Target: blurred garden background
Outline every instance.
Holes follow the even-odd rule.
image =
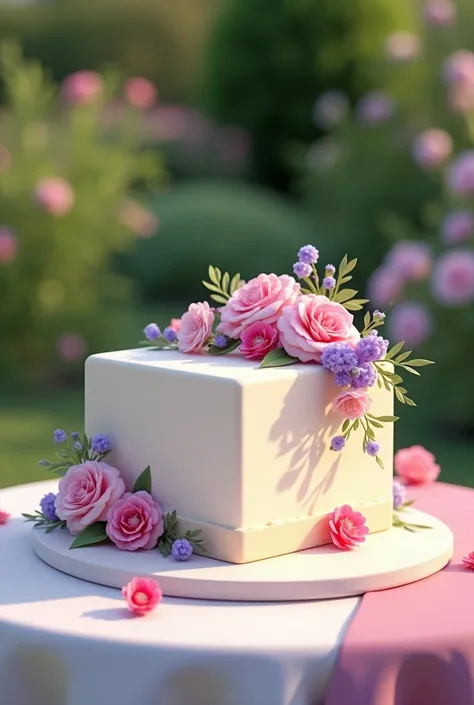
[[[82,430],[83,360],[93,352],[135,346],[150,320],[163,326],[205,294],[200,284],[210,262],[249,278],[262,271],[291,272],[299,246],[312,242],[325,262],[338,263],[343,254],[359,258],[357,285],[387,317],[388,337],[437,362],[421,377],[408,380],[419,410],[404,408],[396,428],[396,448],[419,443],[434,452],[442,468],[441,480],[474,485],[474,373],[468,365],[474,343],[474,5],[471,0],[67,0],[0,2],[0,487],[44,478],[36,461],[49,455],[53,429]]]

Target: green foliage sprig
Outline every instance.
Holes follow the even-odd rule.
[[[418,524],[407,522],[403,516],[403,512],[408,509],[414,504],[414,500],[410,500],[405,502],[398,510],[394,510],[392,523],[394,527],[402,528],[409,532],[414,533],[418,530],[432,529],[434,527],[427,525]]]
[[[346,289],[342,286],[352,280],[351,273],[357,265],[357,258],[353,259],[349,261],[346,254],[341,261],[339,267],[336,271],[336,286],[332,289],[328,289],[324,288],[315,265],[311,265],[313,273],[312,276],[304,279],[306,287],[302,287],[302,292],[308,294],[325,295],[332,301],[339,303],[345,308],[350,311],[356,311],[361,309],[365,303],[368,303],[368,299],[355,299],[359,291],[352,289]]]
[[[66,527],[66,521],[50,519],[41,512],[36,510],[33,514],[29,514],[23,513],[22,515],[26,522],[34,522],[34,528],[41,528],[45,529],[45,533],[50,533],[56,529]]]
[[[165,558],[169,556],[174,542],[175,541],[180,538],[186,538],[194,549],[197,549],[202,552],[205,552],[204,545],[204,540],[202,537],[202,531],[198,530],[191,531],[187,531],[184,535],[179,533],[179,524],[175,510],[164,517],[164,532],[160,538],[158,544],[158,549]]]
[[[58,460],[57,462],[51,462],[47,460],[40,461],[40,465],[46,467],[55,474],[60,476],[64,476],[70,467],[89,461],[101,462],[111,453],[110,449],[103,453],[99,453],[93,450],[92,445],[92,438],[84,434],[76,439],[67,438],[63,443],[59,444],[60,450],[55,453]],[[80,447],[75,448],[73,444],[80,444]]]
[[[232,276],[227,272],[222,273],[220,269],[211,265],[208,270],[209,281],[202,280],[203,285],[211,292],[210,298],[218,303],[225,305],[231,297],[240,286],[240,274],[238,273]]]

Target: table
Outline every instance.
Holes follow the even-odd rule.
[[[34,555],[29,538],[31,526],[22,521],[20,512],[33,510],[45,492],[54,491],[57,483],[43,482],[0,491],[0,507],[12,514],[11,521],[0,529],[0,701],[2,705],[186,705],[322,705],[344,634],[360,602],[360,597],[317,602],[271,604],[210,602],[165,598],[157,611],[144,619],[131,616],[119,591],[81,581],[58,572],[43,563]]]

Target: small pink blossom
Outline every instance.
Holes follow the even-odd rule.
[[[442,27],[452,25],[456,18],[456,7],[452,1],[453,0],[427,0],[424,10],[424,17],[429,24]]]
[[[373,304],[379,306],[384,307],[391,303],[399,297],[403,289],[405,278],[397,271],[385,265],[380,267],[373,273],[369,279],[367,287],[368,291],[368,296]]]
[[[15,236],[9,228],[0,226],[0,265],[4,264],[8,264],[15,259],[17,251],[17,241]]]
[[[392,33],[388,36],[385,45],[386,54],[391,61],[398,62],[406,62],[411,61],[419,57],[421,48],[420,37],[412,32],[402,31]]]
[[[388,254],[386,260],[387,267],[403,282],[410,281],[421,281],[429,277],[432,269],[432,255],[431,248],[425,243],[412,240],[401,240],[394,245]]]
[[[159,538],[163,533],[164,528],[163,521],[163,513],[158,502],[146,491],[140,491],[133,493],[127,493],[118,499],[108,510],[106,532],[109,537],[120,550],[134,551],[140,549],[149,550],[155,548]]]
[[[181,352],[186,353],[198,353],[205,347],[211,335],[215,315],[207,302],[192,303],[188,308],[187,312],[183,314],[178,334],[178,347]]]
[[[6,525],[8,522],[10,518],[10,514],[7,512],[1,509],[0,510],[0,526],[2,525]]]
[[[413,446],[400,450],[395,454],[394,461],[395,473],[400,477],[405,484],[427,484],[436,481],[440,472],[440,466],[436,464],[435,456],[420,445]]]
[[[474,251],[458,249],[450,251],[444,254],[438,259],[433,275],[432,282],[433,292],[436,298],[443,304],[452,306],[461,305],[474,300]]]
[[[466,555],[462,556],[461,560],[465,567],[469,569],[474,570],[474,551]]]
[[[159,223],[157,217],[138,202],[132,199],[127,199],[120,208],[118,217],[121,224],[130,230],[139,237],[148,238],[155,234],[158,228]]]
[[[103,81],[100,75],[93,71],[84,70],[71,74],[64,79],[61,89],[63,96],[67,102],[73,105],[83,105],[92,103],[98,97],[103,93]]]
[[[124,91],[125,97],[128,103],[133,106],[140,109],[147,109],[152,107],[157,101],[158,93],[156,87],[148,79],[141,77],[135,77],[129,79],[125,84]]]
[[[369,411],[372,401],[370,397],[364,389],[348,389],[337,396],[333,403],[333,410],[345,419],[354,420],[363,416]]]
[[[300,286],[293,277],[286,275],[277,276],[276,274],[261,274],[236,290],[230,299],[221,309],[221,320],[218,327],[218,332],[235,339],[239,338],[243,330],[256,321],[271,324],[276,322],[286,307],[294,303],[300,291]]]
[[[356,111],[359,121],[369,126],[376,126],[387,121],[393,114],[395,110],[395,102],[391,96],[381,91],[374,91],[367,94],[361,99],[356,108]]]
[[[56,217],[61,217],[67,215],[73,206],[75,198],[74,192],[69,182],[61,177],[46,177],[37,182],[35,189],[35,199],[37,204],[46,212]]]
[[[244,330],[241,335],[241,341],[240,351],[248,360],[262,360],[267,354],[278,346],[279,341],[278,332],[275,326],[257,321]]]
[[[453,142],[451,137],[446,131],[436,128],[431,128],[420,134],[415,141],[413,147],[413,157],[420,167],[429,170],[435,169],[443,165],[452,154],[453,146]]]
[[[323,350],[328,344],[336,342],[346,342],[355,345],[360,336],[353,324],[353,316],[341,304],[329,300],[326,296],[309,294],[298,297],[293,305],[285,307],[281,316],[277,322],[281,345],[290,356],[295,357],[303,362],[315,362],[320,363]]]
[[[423,304],[416,302],[402,302],[393,309],[389,321],[390,335],[392,339],[399,340],[403,340],[407,346],[412,346],[416,347],[422,344],[430,335],[432,328],[432,319],[428,310]]]
[[[152,611],[160,602],[162,598],[162,592],[158,582],[152,578],[142,577],[135,577],[126,585],[122,589],[122,593],[126,600],[130,611],[134,612],[137,616],[142,616]]]
[[[469,150],[460,154],[454,161],[449,168],[447,174],[447,181],[450,188],[456,195],[466,198],[474,198],[474,150]]]
[[[86,344],[83,337],[74,333],[66,333],[61,335],[57,342],[57,348],[59,356],[66,362],[75,362],[84,359],[86,354]]]
[[[358,511],[354,511],[350,505],[344,505],[334,509],[329,515],[329,527],[331,539],[335,546],[342,550],[350,550],[355,548],[364,543],[369,530],[366,524],[366,517]]]
[[[449,56],[444,63],[443,70],[445,80],[448,85],[453,84],[474,84],[474,52],[467,50],[458,50]]]
[[[446,216],[442,224],[442,238],[446,245],[452,245],[461,243],[474,235],[474,214],[469,211],[456,211]]]
[[[181,318],[172,318],[170,322],[168,327],[172,330],[177,333],[180,331],[181,323]]]
[[[71,533],[77,534],[91,524],[100,521],[105,521],[109,508],[125,493],[125,485],[119,474],[118,470],[102,462],[87,461],[82,464],[70,467],[60,481],[55,504],[56,513],[59,518],[67,522],[67,527]]]
[[[454,84],[449,87],[448,98],[448,104],[452,111],[461,114],[467,114],[474,110],[474,83],[464,82]]]

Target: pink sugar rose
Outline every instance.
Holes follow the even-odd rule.
[[[126,493],[113,504],[108,511],[106,533],[116,546],[121,550],[134,551],[138,549],[150,550],[156,547],[159,538],[163,533],[164,529],[163,520],[163,513],[158,502],[146,491],[139,491],[135,493]]]
[[[469,569],[474,570],[474,552],[470,552],[469,554],[462,556],[461,560],[465,567]]]
[[[300,286],[293,277],[286,275],[279,276],[273,274],[261,274],[257,277],[252,279],[235,291],[230,299],[221,310],[221,320],[218,327],[218,332],[234,339],[239,338],[243,330],[257,321],[271,325],[277,321],[286,307],[294,303],[300,291]]]
[[[142,616],[153,610],[159,603],[162,597],[162,592],[158,582],[152,578],[142,577],[135,577],[126,585],[122,589],[122,593],[126,600],[130,611],[134,612],[137,616]]]
[[[93,71],[84,70],[73,73],[66,77],[62,84],[62,94],[67,102],[74,105],[83,104],[89,104],[95,100],[103,91],[103,81],[100,75]]]
[[[364,389],[349,389],[339,394],[333,403],[333,410],[346,419],[354,420],[363,416],[369,411],[371,404],[371,398]]]
[[[157,102],[157,88],[148,79],[141,77],[136,77],[128,80],[125,85],[124,90],[125,97],[128,103],[136,108],[143,109],[151,108]]]
[[[0,526],[2,525],[6,525],[8,522],[10,518],[10,514],[4,510],[0,509]]]
[[[183,314],[178,333],[178,348],[183,353],[197,353],[206,345],[208,340],[211,335],[214,321],[214,314],[207,302],[192,303],[188,308],[187,312]]]
[[[75,197],[73,189],[68,181],[59,177],[47,177],[42,179],[36,184],[34,194],[36,202],[45,212],[56,217],[61,217],[66,215],[71,209],[74,203]]]
[[[336,547],[342,550],[350,550],[355,548],[365,542],[365,538],[370,529],[366,526],[366,518],[359,512],[353,510],[348,504],[334,509],[329,515],[329,528],[332,541]]]
[[[278,346],[279,342],[278,332],[275,326],[257,321],[244,330],[241,335],[241,341],[240,351],[248,360],[262,360],[267,354]]]
[[[328,344],[336,342],[346,342],[355,345],[360,336],[353,324],[353,316],[340,304],[329,300],[326,296],[310,294],[299,296],[294,305],[285,307],[277,323],[280,334],[280,341],[287,354],[304,362],[315,362],[320,363],[322,352]]]
[[[440,472],[440,466],[436,464],[435,456],[420,445],[415,445],[398,451],[395,455],[394,460],[395,473],[402,479],[405,484],[427,484],[436,481]]]
[[[67,527],[72,534],[77,534],[93,523],[106,520],[108,509],[125,493],[125,485],[119,474],[118,470],[102,462],[87,461],[82,464],[70,467],[59,483],[58,494],[55,501],[56,515],[67,522]]]

